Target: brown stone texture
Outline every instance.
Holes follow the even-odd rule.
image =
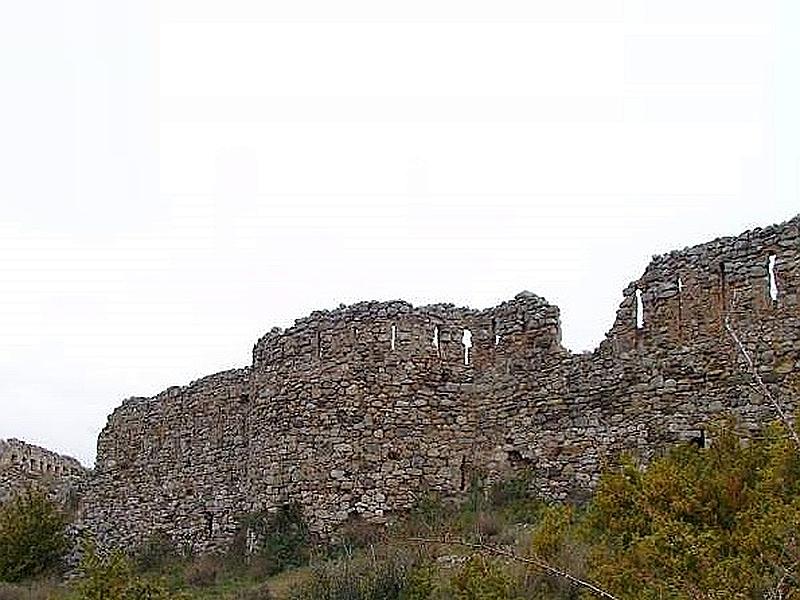
[[[496,307],[478,311],[444,304],[416,307],[404,302],[366,302],[312,314],[285,331],[274,329],[255,343],[252,366],[205,377],[185,387],[171,388],[153,398],[131,398],[114,411],[99,438],[97,463],[85,501],[84,523],[103,543],[126,546],[140,542],[156,530],[166,531],[178,542],[200,552],[223,548],[231,538],[239,515],[293,501],[300,502],[314,529],[324,534],[353,514],[378,523],[431,490],[450,497],[462,495],[476,473],[495,480],[523,468],[532,472],[535,491],[551,499],[580,499],[595,484],[603,467],[628,450],[645,459],[671,443],[701,437],[710,422],[731,411],[751,431],[776,417],[772,406],[754,389],[744,361],[723,326],[728,317],[775,395],[793,411],[800,355],[800,238],[797,219],[654,258],[641,277],[626,288],[613,327],[595,352],[572,355],[560,343],[559,308],[528,292]],[[773,300],[770,287],[771,256],[778,296]],[[471,347],[465,358],[464,331],[471,333]],[[637,319],[638,290],[643,314]]]
[[[55,499],[66,502],[68,496],[78,493],[81,483],[89,473],[76,459],[58,454],[37,446],[16,439],[0,440],[0,503],[9,499],[12,494],[27,487],[40,486],[48,490]]]

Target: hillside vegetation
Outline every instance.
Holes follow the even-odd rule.
[[[477,476],[466,501],[457,507],[430,495],[421,498],[413,512],[382,528],[353,520],[341,529],[337,542],[323,546],[312,538],[297,507],[287,506],[273,515],[250,515],[245,519],[250,530],[258,532],[260,551],[245,556],[241,538],[226,556],[194,559],[183,555],[162,536],[128,554],[103,555],[86,544],[77,577],[68,583],[42,584],[42,577],[56,572],[51,553],[59,548],[58,533],[30,532],[32,522],[51,528],[58,518],[27,518],[47,510],[25,501],[11,503],[0,509],[0,579],[11,583],[27,577],[30,583],[0,584],[0,600],[21,598],[106,599],[174,599],[181,598],[374,600],[564,599],[605,598],[632,599],[800,599],[798,532],[800,528],[800,458],[792,440],[780,425],[769,426],[758,439],[744,442],[729,422],[714,432],[710,449],[681,445],[643,466],[630,456],[604,475],[592,498],[582,506],[546,504],[535,498],[525,476],[488,486]]]

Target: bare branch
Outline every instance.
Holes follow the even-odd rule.
[[[791,421],[782,408],[780,404],[770,391],[759,374],[754,362],[730,323],[730,318],[726,315],[724,323],[727,331],[735,343],[738,349],[745,359],[749,369],[754,378],[758,389],[771,403],[776,410],[781,420],[787,428],[794,440],[796,448],[800,451],[800,437],[796,431]]]
[[[468,548],[507,558],[515,561],[536,566],[549,574],[565,579],[578,586],[583,587],[608,600],[620,600],[608,592],[589,582],[581,579],[549,564],[538,558],[521,556],[509,550],[499,547],[482,543],[473,543],[461,540],[447,540],[423,538],[408,538],[410,542],[459,546]]]

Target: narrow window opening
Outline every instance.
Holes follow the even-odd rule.
[[[778,289],[775,270],[776,268],[777,256],[773,254],[769,256],[768,266],[769,288],[770,299],[774,302],[777,302],[778,296]]]
[[[317,331],[316,336],[316,342],[317,358],[322,358],[322,342],[321,333]]]
[[[642,329],[644,325],[644,321],[643,300],[642,298],[643,294],[641,289],[636,289],[636,308],[635,312],[636,320],[636,329]]]
[[[499,346],[500,342],[500,335],[496,334],[495,333],[494,340],[494,344],[495,346]]]
[[[460,469],[460,487],[461,491],[465,491],[467,486],[466,469],[466,459],[462,455],[459,471]]]
[[[434,328],[432,342],[433,347],[436,349],[438,355],[440,356],[440,348],[439,331],[439,327],[437,324]]]
[[[472,346],[472,334],[470,330],[464,328],[462,338],[462,343],[464,347],[464,364],[469,366],[470,360],[470,350]]]
[[[392,325],[391,328],[391,350],[396,350],[397,329],[396,325]]]
[[[722,309],[723,313],[727,312],[727,285],[726,278],[725,267],[724,263],[720,263],[719,268],[720,290],[721,297],[720,302]]]

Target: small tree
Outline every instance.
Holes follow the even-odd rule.
[[[28,489],[16,495],[8,502],[0,507],[0,581],[16,582],[32,578],[57,568],[67,548],[65,533],[66,520],[61,512],[42,490]]]

